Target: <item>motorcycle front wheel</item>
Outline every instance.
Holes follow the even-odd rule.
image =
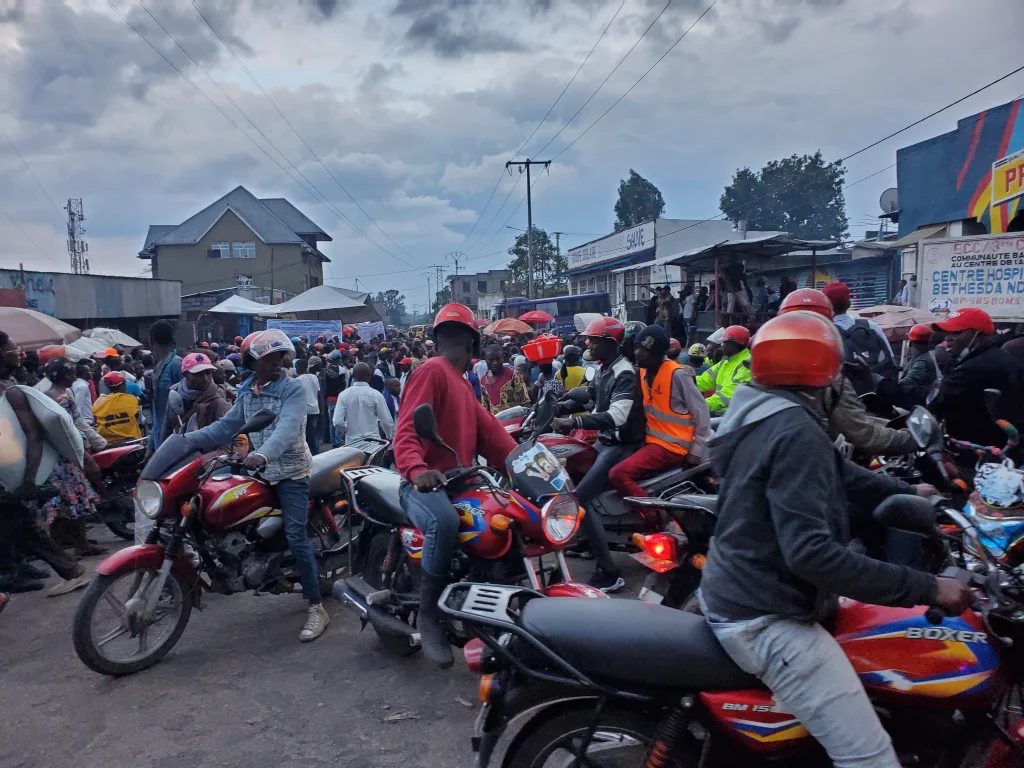
[[[76,653],[85,665],[96,672],[111,676],[124,676],[144,670],[158,663],[178,641],[188,622],[193,606],[193,595],[184,578],[173,572],[169,574],[158,600],[152,620],[145,621],[128,607],[132,598],[146,599],[159,572],[154,569],[140,569],[112,576],[95,576],[77,608],[73,626],[73,637]]]
[[[578,757],[578,764],[590,768],[644,768],[648,752],[655,739],[658,723],[637,713],[615,708],[605,709],[598,718],[593,735],[584,748],[588,734],[595,724],[595,713],[592,705],[567,710],[544,721],[514,747],[505,764],[509,768],[567,768]],[[688,737],[686,743],[677,745],[666,764],[672,768],[696,768],[699,761],[699,752]]]

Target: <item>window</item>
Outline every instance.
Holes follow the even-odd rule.
[[[604,274],[600,274],[597,279],[597,285],[596,290],[599,292],[606,292],[607,288],[608,276]]]
[[[486,293],[488,289],[487,280],[478,281],[477,291],[481,293]]]
[[[588,292],[594,292],[596,289],[596,278],[591,276],[587,282],[588,289],[587,287]]]
[[[208,258],[230,258],[230,244],[226,242],[213,242],[207,252]]]
[[[464,294],[469,294],[471,291],[471,285],[470,281],[463,281],[462,285],[462,289]]]
[[[256,257],[255,242],[234,242],[231,244],[232,256],[234,258],[244,258],[253,259]]]

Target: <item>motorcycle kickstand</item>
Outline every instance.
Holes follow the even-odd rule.
[[[599,701],[594,713],[594,719],[581,744],[579,750],[575,751],[574,757],[572,762],[567,768],[580,768],[581,764],[581,757],[585,757],[590,744],[592,741],[597,729],[600,716],[607,701],[607,697],[602,697]]]

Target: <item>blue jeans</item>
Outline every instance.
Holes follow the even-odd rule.
[[[598,442],[596,446],[598,456],[592,466],[576,487],[577,503],[587,511],[580,524],[580,529],[586,538],[597,563],[606,568],[613,568],[611,561],[609,543],[600,516],[589,509],[590,503],[602,493],[610,488],[609,471],[632,452],[632,447],[621,445],[606,445]]]
[[[422,552],[422,567],[429,573],[436,576],[445,576],[450,572],[452,559],[459,529],[459,516],[444,490],[422,493],[415,491],[411,483],[403,483],[400,492],[400,503],[405,514],[424,535],[424,542]]]
[[[899,768],[900,764],[891,743],[888,733],[884,730],[859,678],[836,640],[820,624],[800,622],[779,616],[771,615],[745,621],[729,621],[708,615],[709,625],[724,649],[739,667],[760,679],[771,690],[779,709],[795,716],[826,751],[837,768]]]
[[[318,574],[318,567],[308,540],[307,527],[308,519],[309,477],[296,480],[282,480],[276,486],[278,500],[281,506],[285,527],[285,532],[290,551],[294,555],[304,598],[312,602],[320,602],[321,595]]]
[[[306,418],[306,423],[305,438],[310,451],[314,456],[318,454],[320,449],[319,420],[321,415],[317,414],[308,414]]]

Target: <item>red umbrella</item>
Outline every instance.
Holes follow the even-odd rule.
[[[539,310],[533,310],[521,315],[518,319],[523,322],[530,323],[546,323],[554,321],[555,318],[549,313]]]
[[[489,324],[489,320],[480,319],[478,318],[473,321],[475,326],[479,329],[485,327]]]

